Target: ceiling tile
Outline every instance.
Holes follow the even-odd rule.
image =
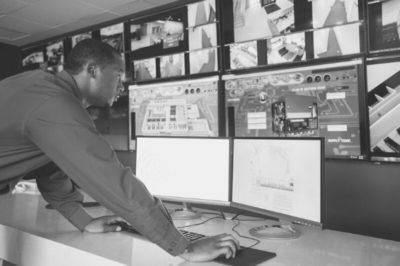
[[[156,4],[147,2],[143,0],[137,0],[137,1],[125,4],[120,5],[115,7],[110,10],[117,13],[120,15],[128,15],[132,14],[148,9],[152,8],[156,6]]]
[[[6,40],[11,41],[22,38],[29,35],[28,33],[18,31],[1,26],[0,27],[0,40]]]
[[[12,14],[14,16],[30,20],[52,27],[58,26],[58,25],[72,22],[83,17],[88,16],[94,15],[103,12],[104,10],[99,8],[95,8],[92,6],[84,4],[76,0],[70,0],[66,1],[60,0],[42,0],[33,4],[20,9]]]
[[[65,24],[59,27],[55,28],[60,34],[71,32],[73,31],[77,31],[84,28],[94,26],[94,25],[113,20],[119,18],[116,14],[108,12],[104,12],[104,13],[93,16],[83,18],[83,19],[78,20],[71,23]]]
[[[159,6],[160,6],[174,2],[178,1],[176,0],[144,0],[147,2],[158,5]]]
[[[0,26],[3,27],[9,28],[17,31],[24,32],[32,34],[42,31],[48,30],[50,27],[47,26],[22,19],[17,18],[11,15],[11,16],[5,15],[7,16],[4,16],[0,17]]]
[[[0,14],[8,14],[21,8],[27,5],[27,3],[16,0],[0,0]]]
[[[111,0],[113,1],[107,0],[81,0],[81,2],[87,3],[92,5],[108,9],[110,10],[111,9],[118,6],[132,2],[141,1],[139,0]]]

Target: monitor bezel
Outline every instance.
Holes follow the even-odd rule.
[[[231,207],[233,207],[247,211],[253,212],[267,216],[288,221],[297,224],[315,226],[323,228],[326,223],[327,212],[326,211],[326,192],[325,169],[324,165],[325,161],[324,138],[319,137],[313,138],[309,137],[305,138],[288,137],[284,138],[274,137],[266,137],[262,138],[256,137],[235,137],[232,141],[232,161],[231,165],[232,169],[231,182]],[[319,141],[320,145],[320,174],[321,178],[320,187],[320,195],[321,199],[320,208],[320,222],[310,220],[273,211],[256,207],[249,205],[233,201],[233,189],[234,175],[233,171],[234,167],[234,145],[236,139],[245,140],[256,140],[260,141],[267,140],[279,140],[283,141],[286,140],[315,141]]]
[[[178,136],[153,136],[137,135],[136,138],[136,147],[135,166],[134,173],[136,177],[138,160],[137,151],[140,146],[138,139],[142,138],[143,139],[147,138],[172,139],[194,139],[203,140],[207,139],[220,140],[228,140],[229,150],[228,159],[229,163],[228,168],[228,197],[227,201],[214,200],[210,199],[187,198],[185,197],[171,196],[159,195],[155,194],[154,196],[162,200],[174,202],[179,203],[183,203],[202,204],[220,206],[231,206],[232,192],[231,187],[232,189],[232,158],[233,153],[232,146],[233,142],[232,138],[226,137],[207,137],[185,136],[186,137]]]

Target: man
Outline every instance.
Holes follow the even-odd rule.
[[[92,39],[88,39],[80,42],[74,47],[66,61],[65,71],[54,75],[40,71],[30,71],[6,79],[0,82],[0,193],[9,191],[12,185],[25,176],[36,176],[38,187],[44,198],[76,227],[82,231],[97,232],[117,231],[121,229],[111,225],[118,218],[111,216],[93,218],[88,215],[81,206],[82,196],[73,185],[70,178],[91,196],[104,206],[126,220],[142,234],[172,255],[178,255],[189,261],[207,261],[222,255],[228,258],[234,257],[238,244],[237,240],[226,234],[207,238],[190,243],[180,234],[168,218],[167,214],[157,200],[153,198],[145,187],[133,174],[129,168],[123,167],[108,144],[97,131],[85,108],[91,105],[98,106],[111,105],[116,97],[121,86],[121,76],[123,72],[123,62],[120,55],[111,46]]]

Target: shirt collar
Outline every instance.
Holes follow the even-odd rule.
[[[66,84],[62,87],[67,87],[67,89],[71,90],[74,95],[82,102],[83,98],[83,97],[74,78],[67,72],[66,71],[62,71],[55,74],[56,77],[60,82]]]

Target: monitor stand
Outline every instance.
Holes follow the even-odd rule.
[[[269,239],[273,240],[274,239],[295,239],[299,237],[301,232],[297,230],[291,222],[285,221],[279,220],[281,221],[267,220],[265,225],[254,227],[249,230],[250,235],[257,238]]]
[[[201,213],[193,210],[187,203],[183,203],[183,208],[181,209],[177,209],[173,210],[170,214],[173,220],[188,220],[197,219],[201,217]]]

